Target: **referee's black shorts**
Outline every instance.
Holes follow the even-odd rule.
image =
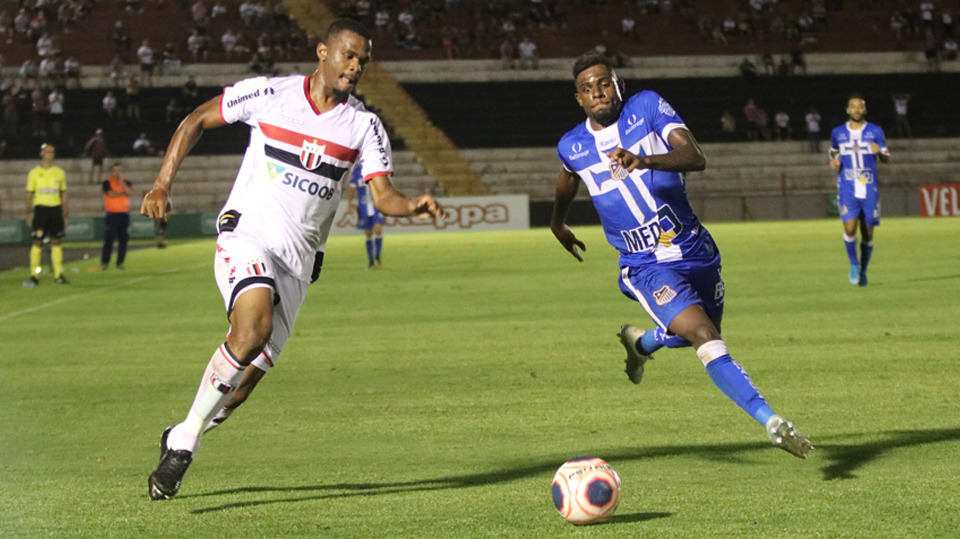
[[[59,239],[63,237],[65,229],[62,208],[62,206],[42,206],[38,205],[33,207],[33,215],[32,234],[35,239],[41,239],[45,237]]]

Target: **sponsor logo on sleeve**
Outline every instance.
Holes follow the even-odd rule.
[[[663,114],[670,116],[676,116],[676,112],[671,105],[661,98],[660,99],[658,105],[658,110]]]
[[[577,142],[571,146],[572,154],[568,155],[568,159],[575,160],[587,156],[589,153],[589,149],[583,151],[583,143]]]
[[[261,97],[261,95],[272,95],[276,92],[271,88],[264,88],[262,94],[260,88],[252,92],[227,101],[226,106],[228,109],[239,105],[246,101],[256,98]]]

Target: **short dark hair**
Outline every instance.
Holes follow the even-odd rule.
[[[345,18],[338,18],[330,24],[321,40],[322,43],[329,44],[332,39],[342,31],[349,31],[354,33],[369,41],[372,39],[370,32],[365,25],[353,19]]]
[[[575,83],[578,76],[584,71],[596,65],[604,65],[612,75],[616,75],[616,71],[611,59],[600,53],[595,51],[590,51],[577,58],[573,67],[572,73]]]
[[[866,101],[865,97],[862,94],[858,92],[853,92],[855,93],[851,93],[848,97],[848,102],[854,99],[858,99],[863,100],[865,103]]]

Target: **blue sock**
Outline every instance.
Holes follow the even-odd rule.
[[[861,256],[860,267],[861,273],[866,273],[867,267],[872,255],[873,247],[873,242],[872,241],[868,242],[861,242]]]
[[[375,239],[375,258],[379,259],[381,254],[382,246],[382,236],[376,236]]]
[[[373,240],[368,238],[366,241],[366,249],[368,257],[368,262],[372,263],[374,259],[374,244]]]
[[[672,348],[679,348],[691,346],[690,342],[682,337],[675,335],[669,335],[665,329],[658,327],[654,329],[646,331],[640,339],[640,352],[649,355],[663,347]]]
[[[706,366],[707,372],[713,382],[723,393],[762,425],[766,425],[767,421],[774,413],[752,382],[745,370],[729,355],[723,355],[709,362]]]
[[[856,237],[849,237],[844,233],[844,241],[847,254],[850,261],[850,266],[858,266],[858,262],[856,250]]]

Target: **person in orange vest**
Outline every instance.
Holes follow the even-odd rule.
[[[132,184],[124,178],[122,167],[120,163],[115,163],[111,168],[110,175],[102,184],[104,203],[106,213],[104,241],[101,257],[101,270],[107,270],[112,252],[114,240],[118,240],[116,265],[117,269],[124,269],[124,263],[129,235],[128,231],[130,222],[129,211],[129,197],[132,193]]]

